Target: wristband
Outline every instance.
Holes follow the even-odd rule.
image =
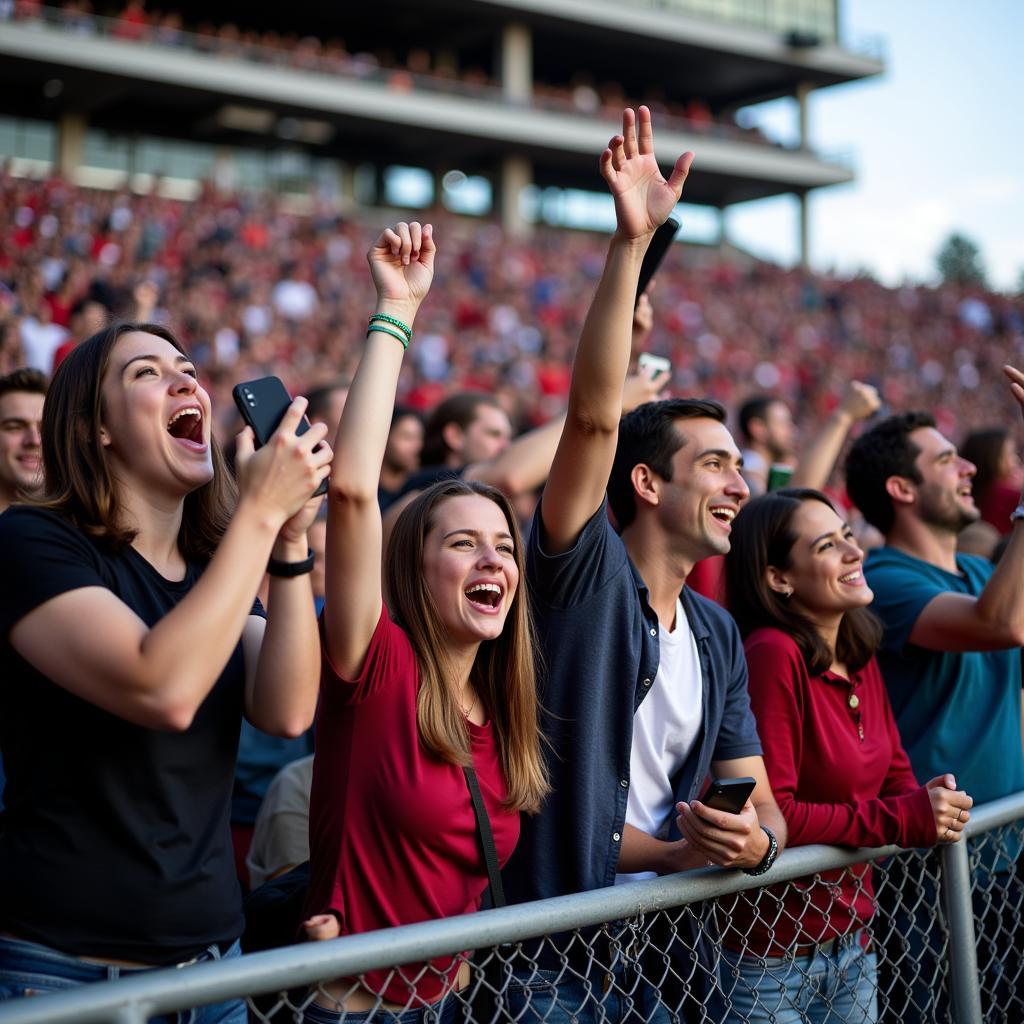
[[[769,841],[769,846],[767,852],[759,863],[753,867],[742,869],[745,874],[752,876],[759,876],[766,873],[773,866],[778,855],[778,841],[772,830],[765,826],[761,825],[762,829],[767,836]]]
[[[309,550],[308,557],[300,561],[290,562],[270,558],[267,567],[267,573],[272,576],[282,578],[291,578],[310,573],[313,569],[315,557],[313,551]]]
[[[372,324],[377,321],[389,324],[400,329],[410,341],[412,336],[412,329],[402,321],[389,315],[381,313],[376,313],[369,317],[368,323]]]
[[[372,332],[380,332],[389,335],[399,341],[402,345],[404,350],[407,350],[409,345],[409,339],[399,332],[381,324],[372,324],[368,327],[367,334],[367,339]]]
[[[1024,497],[1022,500],[1010,515],[1010,520],[1012,524],[1020,520],[1024,519]]]

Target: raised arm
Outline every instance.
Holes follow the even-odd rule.
[[[824,423],[813,439],[803,446],[789,486],[823,489],[827,484],[843,446],[854,424],[875,414],[880,407],[880,399],[877,391],[873,386],[857,381],[850,381],[840,404]]]
[[[611,240],[603,274],[585,322],[575,358],[566,419],[542,501],[542,516],[546,534],[545,548],[553,554],[570,548],[584,525],[601,505],[615,453],[624,382],[629,365],[634,301],[643,256],[654,232],[677,204],[694,154],[688,152],[679,157],[667,182],[662,176],[655,158],[650,112],[641,106],[637,117],[631,109],[623,111],[623,133],[612,138],[600,161],[601,172],[615,200],[617,226]]]
[[[952,593],[939,594],[926,605],[918,617],[909,637],[911,643],[928,649],[946,651],[969,651],[1005,649],[1024,645],[1024,589],[1020,582],[1024,574],[1024,521],[1016,520],[1004,554],[979,597]],[[1010,381],[1011,393],[1024,413],[1024,373],[1007,365],[1003,370]]]
[[[326,648],[333,665],[344,677],[354,677],[360,670],[382,608],[381,574],[382,532],[377,490],[404,349],[400,339],[382,331],[373,331],[368,335],[363,355],[351,387],[338,430],[328,500],[326,555],[326,599],[324,618]],[[377,295],[375,312],[392,319],[379,321],[380,326],[402,335],[394,319],[411,329],[420,305],[431,285],[435,250],[431,226],[402,222],[382,233],[367,255]]]

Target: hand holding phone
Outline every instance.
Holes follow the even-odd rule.
[[[256,448],[264,447],[278,428],[292,402],[291,397],[280,379],[275,375],[237,384],[231,393],[244,421],[253,431]],[[309,430],[311,425],[307,417],[303,416],[296,430],[296,435],[301,436]],[[326,477],[314,492],[313,497],[325,494],[329,483]]]

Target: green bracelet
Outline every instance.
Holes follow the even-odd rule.
[[[374,321],[381,321],[399,328],[411,342],[412,332],[410,327],[400,320],[385,314],[377,313],[368,318],[371,325]]]
[[[399,341],[402,345],[403,349],[407,350],[409,346],[409,340],[403,335],[397,331],[383,325],[375,324],[371,324],[367,331],[367,339],[372,332],[379,332],[387,334]]]

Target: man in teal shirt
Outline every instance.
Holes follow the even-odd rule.
[[[958,785],[980,803],[1024,790],[1024,756],[1021,729],[1021,646],[1024,640],[1024,503],[1013,513],[1014,527],[1004,556],[997,568],[980,558],[956,553],[957,534],[980,516],[970,491],[975,469],[938,430],[930,413],[912,412],[887,418],[860,437],[851,450],[846,466],[848,493],[868,521],[885,535],[886,545],[870,554],[865,564],[866,579],[874,594],[873,609],[886,627],[879,659],[902,739],[919,780],[953,769]],[[983,857],[989,899],[975,898],[978,934],[1004,928],[1002,904],[1016,904],[1024,892],[1017,860],[1021,848],[1017,833],[1008,833],[999,849],[989,841]],[[998,980],[984,987],[1000,1006],[1021,1000]],[[1014,398],[1024,410],[1024,374],[1006,367]],[[914,1019],[916,1008],[929,1005],[913,993],[902,1018]],[[1014,979],[1021,965],[998,964],[1000,978]],[[913,933],[927,925],[908,920],[909,928],[898,928],[913,946]],[[904,893],[904,903],[920,902],[920,896]],[[1020,942],[1007,945],[1019,961]],[[963,822],[949,822],[951,833],[960,829]]]

